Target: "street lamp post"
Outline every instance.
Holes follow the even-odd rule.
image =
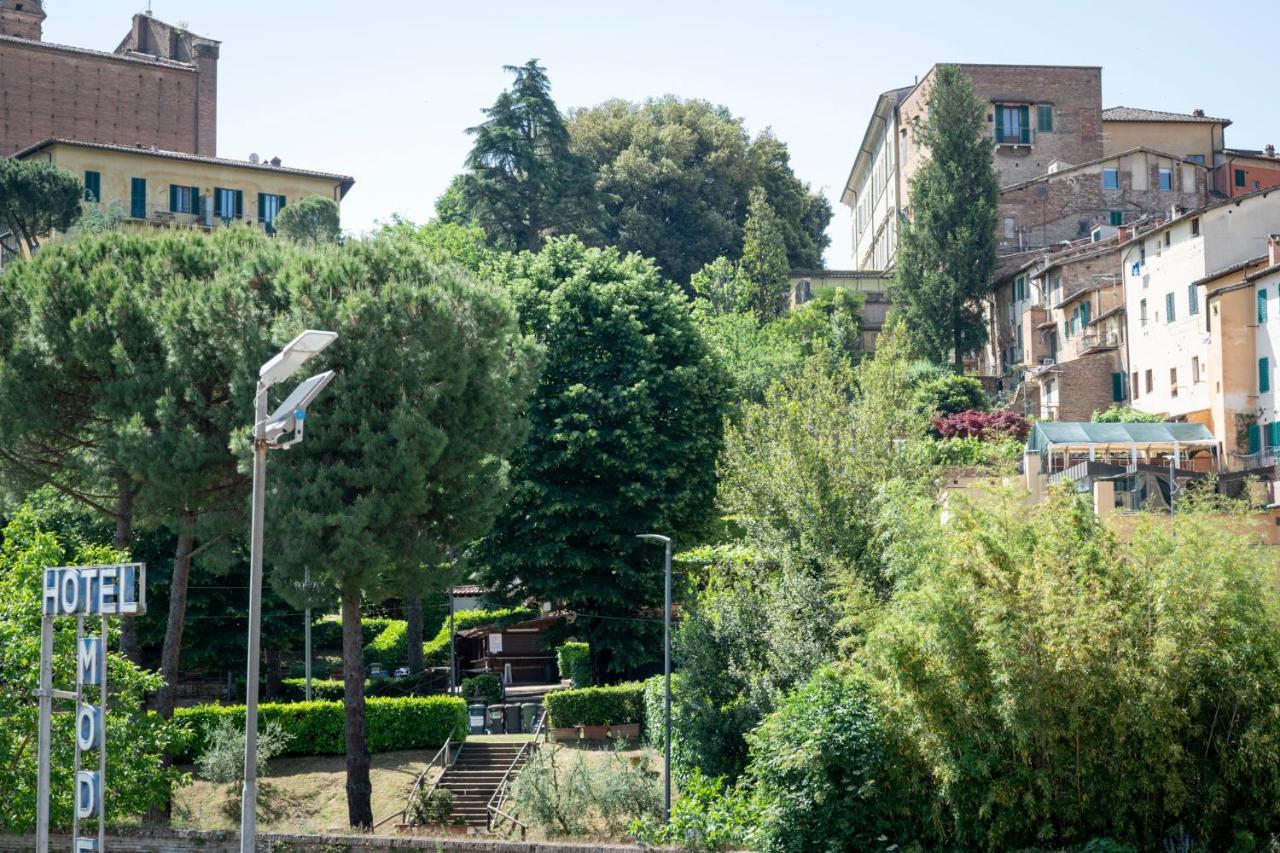
[[[256,777],[258,685],[260,666],[260,646],[263,533],[265,510],[266,457],[268,449],[283,449],[302,441],[306,408],[335,375],[332,371],[313,376],[300,384],[272,414],[268,415],[268,395],[271,387],[292,375],[308,360],[331,344],[338,337],[335,332],[307,330],[300,334],[261,368],[255,396],[253,485],[251,523],[251,565],[246,692],[245,758],[241,824],[241,853],[255,853],[257,785]],[[293,438],[281,441],[289,433]]]
[[[670,658],[671,642],[670,638],[672,599],[672,541],[669,537],[657,534],[640,534],[637,538],[659,542],[665,546],[664,645],[665,716],[664,725],[664,823],[669,823],[671,804],[671,675]]]

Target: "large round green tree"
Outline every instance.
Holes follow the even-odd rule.
[[[503,290],[459,268],[435,266],[413,241],[385,237],[319,255],[314,267],[295,276],[291,315],[278,328],[281,343],[302,328],[333,329],[340,336],[315,369],[333,368],[339,375],[316,403],[305,443],[270,460],[267,545],[274,586],[286,597],[295,596],[308,569],[314,587],[342,601],[349,820],[353,826],[372,826],[369,767],[364,710],[364,671],[360,622],[362,601],[419,595],[430,589],[451,549],[484,535],[508,493],[508,457],[524,436],[522,413],[536,376],[537,345],[519,329],[511,300]]]
[[[497,274],[508,282],[520,310],[522,325],[547,346],[547,365],[530,407],[531,436],[515,458],[516,489],[489,537],[478,549],[484,577],[502,595],[563,606],[579,614],[576,626],[591,644],[593,677],[599,680],[655,657],[660,647],[645,616],[660,617],[663,583],[660,551],[634,538],[638,533],[666,533],[683,543],[708,520],[712,511],[726,382],[723,371],[692,323],[687,300],[660,276],[652,261],[612,249],[588,249],[573,237],[553,241],[539,254],[508,256],[496,264]]]

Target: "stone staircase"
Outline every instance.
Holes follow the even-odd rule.
[[[437,787],[450,790],[454,798],[453,816],[463,818],[470,827],[488,827],[487,806],[503,778],[520,752],[525,742],[488,742],[468,740],[461,748],[454,762],[440,778]],[[524,762],[523,756],[512,775],[518,774]]]

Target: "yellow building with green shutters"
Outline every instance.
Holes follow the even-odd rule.
[[[319,194],[340,204],[355,182],[349,176],[283,167],[278,159],[267,162],[252,162],[200,156],[178,152],[57,139],[49,139],[14,154],[17,159],[48,162],[80,177],[84,182],[86,203],[103,206],[134,225],[203,227],[209,229],[240,220],[272,232],[274,219],[288,202]]]

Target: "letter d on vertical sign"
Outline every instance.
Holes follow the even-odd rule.
[[[80,770],[76,778],[76,815],[81,819],[96,817],[101,813],[102,803],[102,793],[99,774],[95,771]]]

